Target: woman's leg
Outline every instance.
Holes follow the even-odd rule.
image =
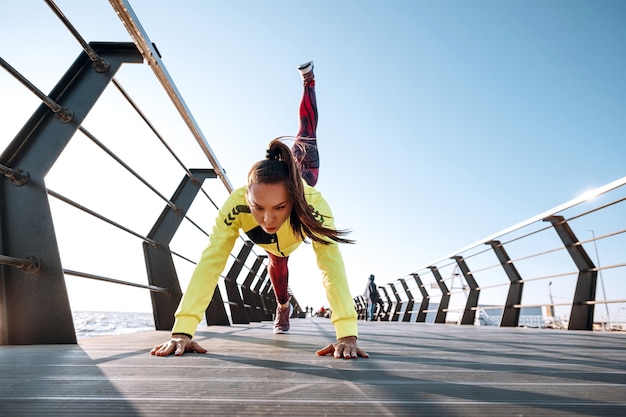
[[[291,149],[300,165],[303,177],[308,184],[313,186],[317,183],[319,171],[319,157],[316,138],[316,132],[318,117],[315,90],[315,82],[313,70],[313,62],[309,62],[298,67],[303,79],[304,90],[299,109],[299,128],[295,143]]]
[[[287,263],[288,263],[288,257],[279,257],[268,252],[269,261],[268,270],[271,282],[273,287],[277,302],[280,304],[284,304],[289,301],[288,284],[288,275],[289,275]]]
[[[269,261],[268,271],[277,302],[277,306],[273,329],[273,333],[280,334],[288,333],[290,328],[289,320],[292,313],[292,308],[289,302],[288,283],[288,257],[281,257],[268,253]]]
[[[303,96],[299,108],[299,115],[300,127],[292,151],[301,168],[303,178],[309,185],[314,186],[317,182],[319,167],[319,158],[316,141],[317,109],[315,91],[315,82],[313,72],[313,62],[299,66],[299,70],[302,75],[304,86]],[[288,257],[278,257],[268,252],[269,260],[268,271],[278,305],[274,325],[274,333],[285,333],[289,331],[289,317],[291,313],[290,307],[280,308],[289,302],[288,283]]]

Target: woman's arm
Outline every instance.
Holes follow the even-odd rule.
[[[175,322],[172,332],[171,340],[152,349],[151,353],[160,356],[164,356],[174,353],[181,356],[185,351],[207,352],[201,346],[191,340],[211,300],[221,273],[224,269],[229,256],[239,235],[240,223],[238,217],[229,216],[234,208],[241,204],[241,196],[234,191],[222,207],[215,221],[212,233],[209,237],[209,244],[203,252],[201,258],[195,268],[186,290],[175,314]]]

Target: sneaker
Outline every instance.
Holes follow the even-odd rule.
[[[277,306],[276,317],[274,323],[273,334],[285,334],[289,333],[290,327],[289,320],[293,312],[293,306],[289,303],[289,309],[285,308],[281,310],[280,306]]]
[[[312,81],[314,78],[313,68],[314,66],[313,61],[311,61],[306,63],[299,66],[298,69],[301,74],[303,81],[306,82]]]

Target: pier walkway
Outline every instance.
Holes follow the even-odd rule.
[[[201,327],[195,337],[210,353],[165,358],[150,356],[148,348],[167,339],[168,331],[79,339],[79,345],[0,346],[0,416],[272,416],[546,416],[609,416],[626,415],[626,333],[442,325],[415,323],[360,322],[360,345],[370,353],[370,359],[347,360],[315,356],[314,351],[333,340],[334,330],[328,318],[293,319],[290,335],[273,335],[270,322],[242,325]]]

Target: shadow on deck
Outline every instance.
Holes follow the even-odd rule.
[[[148,355],[150,347],[167,339],[168,331],[80,339],[77,345],[0,346],[0,416],[203,415],[243,416],[262,415],[311,416],[335,415],[378,416],[416,415],[461,416],[511,415],[520,416],[568,415],[611,416],[626,414],[626,334],[593,332],[376,322],[361,322],[360,327],[360,345],[370,353],[370,359],[347,360],[316,356],[314,351],[333,340],[334,330],[328,319],[293,319],[291,335],[273,335],[270,323],[245,325],[200,327],[196,338],[210,353],[161,358]]]

